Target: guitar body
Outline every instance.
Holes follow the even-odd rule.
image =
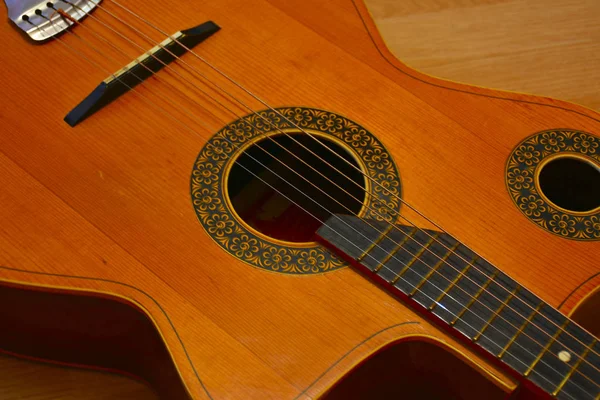
[[[283,271],[264,261],[271,248],[259,246],[266,238],[256,231],[257,243],[247,236],[251,257],[223,242],[230,232],[212,229],[192,200],[193,177],[208,140],[238,117],[199,109],[196,115],[175,114],[198,134],[182,128],[144,102],[141,97],[171,97],[193,108],[193,104],[153,77],[73,128],[62,120],[107,75],[54,40],[35,47],[7,23],[0,24],[3,39],[0,154],[0,299],[0,347],[7,353],[82,366],[91,366],[132,374],[149,381],[166,398],[315,398],[327,393],[344,397],[347,374],[370,365],[374,369],[356,381],[382,383],[369,393],[390,394],[425,370],[454,398],[480,398],[483,392],[499,398],[513,394],[520,383],[498,364],[409,305],[392,296],[348,265],[339,265]],[[600,284],[599,212],[559,214],[556,221],[536,222],[533,210],[527,216],[509,175],[511,162],[528,139],[545,131],[599,139],[600,115],[592,110],[551,99],[500,92],[441,81],[408,69],[388,52],[361,0],[287,2],[283,1],[162,2],[130,0],[126,5],[170,34],[212,19],[222,29],[193,50],[273,107],[324,111],[365,128],[383,147],[397,168],[402,198],[551,305],[572,316],[593,333],[598,333],[596,291]],[[183,57],[257,111],[268,108],[186,53]],[[74,32],[92,41],[86,26],[126,48],[128,44],[89,16]],[[416,213],[397,203],[400,212],[431,228]],[[594,142],[581,157],[600,163]],[[108,0],[102,6],[124,18],[128,15]],[[127,64],[118,65],[94,55],[111,72]],[[131,24],[150,33],[149,27],[129,16]],[[75,46],[78,40],[72,35],[61,35],[61,40]],[[198,91],[181,84],[182,92],[198,98]],[[157,74],[180,85],[167,70]],[[110,21],[102,8],[91,15]],[[232,212],[233,226],[246,227]],[[560,224],[564,215],[581,220]],[[250,113],[239,106],[232,106],[242,116]],[[285,248],[284,241],[270,241]]]

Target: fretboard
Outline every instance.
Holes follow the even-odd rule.
[[[392,225],[382,222],[343,215],[333,215],[317,232],[318,236],[345,256],[387,283],[385,287],[399,295],[409,297],[442,321],[549,394],[559,399],[591,400],[600,398],[600,344],[595,337],[453,238],[448,234],[401,225]]]

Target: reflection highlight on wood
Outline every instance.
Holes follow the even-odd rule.
[[[147,386],[132,379],[111,374],[62,367],[18,359],[2,355],[0,359],[0,399],[5,400],[104,400],[112,399],[129,400],[158,400],[157,395]]]
[[[412,67],[426,73],[443,78],[488,87],[537,94],[575,102],[596,109],[600,109],[600,23],[600,3],[596,0],[534,0],[526,1],[504,0],[366,0],[369,7],[389,47],[397,57]],[[44,365],[0,355],[0,398],[7,400],[79,399],[84,400],[109,399],[152,400],[157,398],[150,388],[127,378],[105,374]]]

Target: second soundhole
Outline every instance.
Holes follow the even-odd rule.
[[[600,168],[591,161],[578,157],[563,156],[552,160],[545,164],[542,168],[539,175],[539,182],[540,188],[544,195],[554,204],[566,210],[576,212],[588,212],[600,207]]]

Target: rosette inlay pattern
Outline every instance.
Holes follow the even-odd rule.
[[[360,214],[364,218],[380,220],[388,214],[396,215],[400,206],[401,187],[398,172],[391,156],[382,143],[363,127],[352,121],[335,113],[311,108],[291,107],[257,112],[230,123],[214,135],[201,150],[194,165],[191,178],[191,193],[193,205],[198,218],[207,233],[229,254],[255,267],[275,272],[290,274],[310,274],[326,272],[345,267],[346,263],[317,243],[288,243],[272,239],[255,231],[239,220],[226,196],[227,172],[246,146],[268,135],[300,132],[295,125],[311,133],[328,136],[342,144],[360,160],[365,174],[380,184],[375,186],[367,181],[365,203]]]
[[[566,238],[578,240],[600,240],[600,208],[586,212],[573,212],[557,206],[549,201],[543,194],[539,181],[540,170],[548,159],[552,159],[560,156],[575,157],[586,160],[595,165],[600,165],[600,138],[589,133],[575,130],[560,129],[543,131],[530,136],[520,143],[513,151],[508,160],[506,168],[506,182],[509,193],[517,208],[530,220],[544,229],[552,233]]]

